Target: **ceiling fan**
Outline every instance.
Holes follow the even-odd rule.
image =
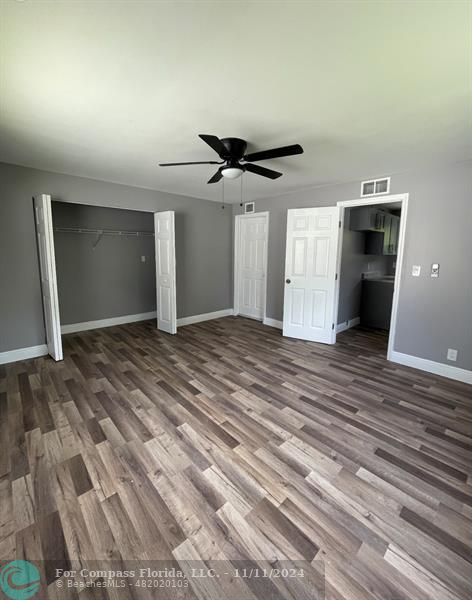
[[[201,134],[198,136],[211,147],[219,156],[223,160],[219,161],[187,162],[179,163],[160,163],[159,166],[174,166],[204,164],[209,164],[222,165],[207,183],[210,184],[220,181],[222,177],[234,179],[240,176],[246,171],[265,177],[272,179],[276,179],[282,175],[282,173],[251,163],[258,161],[295,155],[303,153],[303,148],[298,144],[286,146],[268,150],[245,154],[247,146],[247,142],[241,139],[232,137],[219,139],[217,136]]]

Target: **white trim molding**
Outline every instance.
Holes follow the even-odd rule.
[[[336,333],[341,333],[339,332],[345,331],[360,324],[360,317],[355,317],[355,318],[345,321],[342,322],[337,324],[336,329]]]
[[[192,324],[206,321],[225,317],[229,316],[233,316],[234,312],[233,308],[230,308],[203,314],[190,316],[177,319],[177,326],[180,327]]]
[[[66,325],[61,326],[61,334],[67,334],[96,329],[148,320],[157,318],[156,310],[148,313],[143,313],[132,315],[128,315],[94,321],[84,322]],[[234,310],[230,308],[203,314],[190,316],[177,319],[177,326],[180,327],[191,324],[234,315]]]
[[[414,356],[395,351],[391,352],[390,360],[395,363],[425,371],[441,376],[470,384],[472,384],[472,371],[445,364]]]
[[[273,327],[280,329],[283,329],[283,322],[278,320],[267,317],[263,319],[263,324],[268,326]]]
[[[61,325],[61,334],[67,334],[119,325],[142,321],[156,318],[156,311],[152,311],[152,312],[121,316],[93,321],[83,322],[72,324]]]
[[[9,363],[35,358],[43,356],[48,355],[48,349],[46,344],[39,345],[23,348],[2,352],[0,354],[0,364],[4,364]]]

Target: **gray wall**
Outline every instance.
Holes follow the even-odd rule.
[[[359,317],[360,315],[362,288],[362,272],[375,272],[381,275],[387,275],[394,274],[393,263],[397,257],[365,254],[365,232],[350,231],[350,219],[351,209],[345,209],[342,254],[340,274],[338,324]]]
[[[168,210],[176,210],[177,311],[178,318],[232,307],[231,286],[232,267],[231,258],[231,210],[222,210],[219,203],[141,188],[137,188],[0,163],[0,351],[4,351],[42,344],[45,340],[32,203],[32,196],[39,193],[48,193],[57,201],[153,212]]]
[[[81,234],[59,231],[55,231],[54,236],[61,324],[67,324],[149,312],[156,310],[155,265],[154,238],[104,235],[95,246],[96,236],[92,234]],[[141,212],[57,202],[53,202],[52,210],[54,227],[66,228],[77,227],[93,229],[104,229],[154,232],[154,218],[152,213]],[[140,261],[143,255],[146,262]]]
[[[424,171],[392,175],[391,194],[409,192],[409,202],[404,261],[400,289],[397,331],[393,349],[403,353],[472,370],[472,279],[470,265],[472,254],[472,160]],[[286,224],[287,208],[326,206],[335,205],[338,201],[357,199],[360,194],[360,181],[333,186],[316,188],[256,201],[256,211],[270,211],[267,317],[282,320]],[[433,262],[440,263],[440,277],[434,280],[429,277],[428,270]],[[448,347],[459,350],[457,363],[450,363],[445,359]],[[411,277],[411,269],[414,264],[422,265],[421,277]],[[233,207],[234,215],[242,212],[238,204]]]

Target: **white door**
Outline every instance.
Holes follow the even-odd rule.
[[[264,318],[266,297],[266,279],[268,232],[268,212],[251,215],[237,216],[236,265],[236,292],[235,304],[237,314],[261,320]]]
[[[54,360],[59,361],[63,359],[59,308],[57,286],[53,230],[51,200],[49,195],[42,194],[34,198],[34,207],[38,245],[44,317],[48,352]]]
[[[167,211],[154,214],[155,222],[156,279],[157,303],[157,328],[171,334],[176,334],[177,330],[176,303],[175,247],[175,226],[174,211]]]
[[[287,223],[283,335],[291,337],[325,343],[335,343],[335,288],[337,253],[339,230],[339,207],[326,207],[322,208],[292,209],[288,210]]]

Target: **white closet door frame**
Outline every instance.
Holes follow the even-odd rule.
[[[162,212],[154,213],[155,231],[156,273],[157,328],[168,333],[173,334],[177,334],[176,297],[176,272],[175,249],[175,215],[174,211],[166,211]]]
[[[52,218],[51,195],[42,194],[33,198],[39,258],[44,317],[48,352],[54,360],[59,361],[63,359],[59,305],[58,298],[53,228]]]
[[[264,264],[264,276],[263,297],[263,316],[262,321],[265,321],[266,317],[267,291],[267,275],[268,253],[269,229],[269,211],[261,212],[239,215],[235,216],[234,257],[234,286],[233,307],[235,316],[239,314],[240,281],[242,256],[241,255],[242,248],[241,241],[241,221],[256,218],[265,217],[267,226],[266,229],[266,252]]]

